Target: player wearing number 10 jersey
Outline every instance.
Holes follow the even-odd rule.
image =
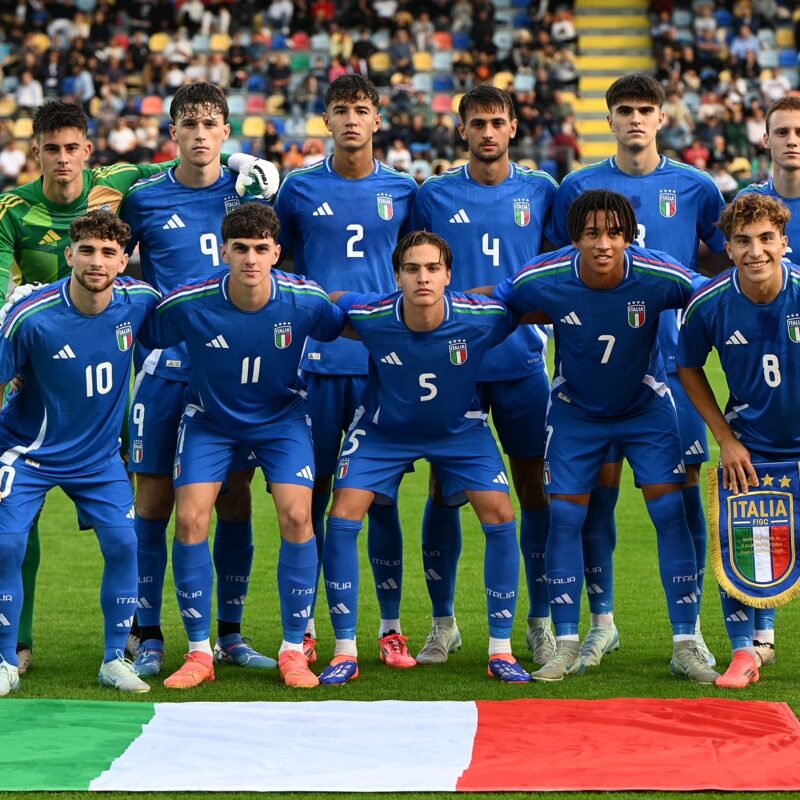
[[[236,190],[236,174],[220,164],[220,151],[229,134],[227,101],[219,87],[199,82],[182,87],[174,96],[170,109],[172,137],[178,144],[182,162],[176,167],[135,184],[119,212],[132,228],[131,250],[138,242],[144,278],[164,294],[196,278],[204,278],[220,268],[220,221],[241,202]],[[189,378],[188,350],[181,346],[151,350],[136,346],[135,363],[137,372],[130,412],[131,450],[128,469],[137,475],[136,514],[141,595],[137,614],[141,632],[142,649],[135,663],[141,675],[157,675],[165,652],[160,626],[164,576],[167,562],[166,531],[174,501],[171,475],[178,427],[185,403],[184,394]],[[218,518],[214,549],[218,598],[218,659],[251,667],[275,667],[275,661],[257,653],[242,640],[240,629],[253,552],[249,483],[252,473],[243,453],[239,459],[217,504]]]
[[[372,83],[355,73],[335,79],[326,92],[324,120],[334,139],[334,154],[318,164],[291,172],[284,180],[274,205],[281,222],[283,255],[294,256],[295,272],[309,277],[329,292],[341,290],[388,293],[396,289],[390,260],[399,237],[408,230],[408,220],[417,185],[411,176],[398,172],[373,158],[372,137],[380,126],[379,97]],[[313,427],[316,474],[312,512],[318,547],[322,548],[325,528],[324,514],[328,504],[342,433],[348,428],[366,387],[368,354],[361,342],[341,340],[328,343],[308,342],[302,366],[308,388],[309,410]],[[380,639],[389,633],[398,638],[402,564],[402,539],[396,505],[373,505],[369,513],[369,552],[381,611]],[[315,629],[313,619],[308,624],[308,656],[314,660]],[[413,660],[401,652],[400,660],[413,667]],[[400,646],[396,637],[384,644]]]

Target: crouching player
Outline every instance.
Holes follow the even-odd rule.
[[[145,283],[119,277],[129,260],[125,250],[131,228],[109,211],[95,211],[75,219],[69,229],[71,243],[64,252],[72,275],[34,292],[11,309],[0,332],[0,390],[19,374],[24,384],[0,414],[0,622],[0,697],[19,688],[16,641],[23,596],[21,569],[29,529],[50,488],[59,485],[77,505],[80,517],[95,529],[105,562],[100,597],[104,616],[105,653],[99,674],[100,684],[128,692],[147,692],[149,688],[123,654],[136,607],[138,583],[132,488],[119,453],[119,437],[128,394],[133,340],[158,300],[158,293]]]
[[[579,196],[569,208],[567,224],[572,245],[534,259],[517,274],[498,285],[493,294],[520,314],[541,309],[553,320],[557,350],[556,369],[546,423],[545,482],[551,495],[551,523],[546,551],[546,572],[557,643],[556,655],[531,677],[539,681],[556,681],[582,671],[578,631],[584,568],[580,537],[591,493],[610,448],[615,445],[630,461],[656,531],[660,572],[673,634],[672,672],[701,683],[713,683],[717,677],[698,650],[695,634],[697,612],[697,568],[694,547],[687,523],[681,490],[685,472],[677,419],[657,341],[658,315],[667,308],[682,308],[692,294],[693,274],[663,253],[633,246],[637,225],[631,202],[620,194],[594,189]]]
[[[788,246],[786,230],[791,214],[776,198],[758,194],[742,195],[723,211],[719,224],[727,239],[726,248],[734,266],[697,293],[687,308],[679,340],[678,375],[694,405],[706,421],[719,445],[724,486],[735,493],[759,485],[752,463],[797,461],[800,457],[800,416],[797,411],[797,398],[800,393],[800,353],[793,323],[800,318],[800,268],[782,261]],[[743,688],[758,681],[760,661],[754,646],[754,609],[721,591],[723,615],[733,650],[732,663],[715,685],[725,688]],[[724,414],[718,405],[703,368],[711,348],[717,349],[730,393]]]
[[[313,451],[303,389],[297,373],[306,336],[329,342],[343,330],[346,318],[317,285],[272,269],[280,256],[278,217],[270,207],[252,203],[237,208],[223,219],[221,254],[229,269],[218,271],[206,280],[171,291],[158,306],[141,337],[147,347],[162,347],[186,343],[192,366],[186,406],[179,429],[173,476],[176,500],[176,531],[172,556],[178,604],[190,642],[185,664],[163,682],[167,688],[188,689],[215,678],[210,638],[213,573],[207,534],[214,504],[238,447],[249,446],[270,483],[281,536],[278,570],[278,585],[284,636],[277,663],[286,686],[311,687],[318,683],[303,654],[303,637],[315,587],[318,558],[311,525],[311,489],[313,485]]]
[[[474,392],[482,356],[516,328],[516,317],[497,301],[447,290],[451,275],[452,254],[445,240],[433,233],[417,232],[405,235],[392,254],[393,268],[400,291],[389,295],[338,293],[331,295],[348,314],[351,330],[363,341],[370,354],[369,390],[363,406],[359,408],[342,446],[324,550],[325,585],[336,639],[334,659],[319,677],[322,684],[342,684],[358,676],[356,639],[359,575],[357,540],[366,513],[377,495],[395,499],[402,477],[417,459],[424,458],[435,468],[446,498],[467,496],[486,533],[485,577],[490,634],[488,675],[510,682],[528,682],[530,677],[513,658],[510,641],[519,579],[519,554],[514,517],[504,464]]]

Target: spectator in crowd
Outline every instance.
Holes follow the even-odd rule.
[[[13,138],[9,137],[4,141],[0,155],[0,178],[2,178],[2,190],[16,186],[19,182],[19,177],[25,166],[27,155],[26,153]]]
[[[19,84],[16,89],[15,94],[18,109],[26,113],[30,114],[44,102],[44,94],[42,84],[35,78],[33,73],[29,70],[25,70],[21,76]]]

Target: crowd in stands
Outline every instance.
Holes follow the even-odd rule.
[[[344,72],[364,73],[380,88],[384,123],[375,140],[377,156],[423,180],[465,154],[454,126],[458,96],[478,83],[492,83],[512,92],[520,121],[514,158],[534,160],[557,176],[565,173],[581,155],[572,103],[578,88],[577,41],[570,0],[537,0],[528,5],[517,0],[494,3],[489,0],[271,0],[143,0],[125,4],[110,0],[0,0],[0,165],[3,188],[35,176],[35,164],[25,157],[30,135],[29,118],[33,110],[50,97],[75,98],[91,115],[95,166],[122,160],[169,160],[176,152],[167,134],[169,101],[176,88],[189,81],[211,81],[225,88],[230,101],[235,147],[275,160],[284,171],[325,157],[328,147],[321,119],[324,92],[329,82]]]
[[[769,162],[763,147],[766,109],[773,101],[798,90],[798,44],[800,40],[800,9],[793,0],[651,0],[652,32],[656,62],[655,77],[664,85],[667,95],[665,125],[661,133],[661,149],[680,159],[710,172],[726,198],[730,199],[741,186],[768,178]]]

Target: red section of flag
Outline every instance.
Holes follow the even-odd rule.
[[[686,791],[713,789],[736,791],[800,789],[800,724],[787,704],[716,699],[619,699],[611,700],[525,700],[478,703],[478,724],[471,764],[458,781],[457,791],[679,790]]]
[[[790,530],[788,525],[771,525],[770,530],[772,545],[773,576],[777,579],[782,577],[789,571],[791,564],[791,553]]]

